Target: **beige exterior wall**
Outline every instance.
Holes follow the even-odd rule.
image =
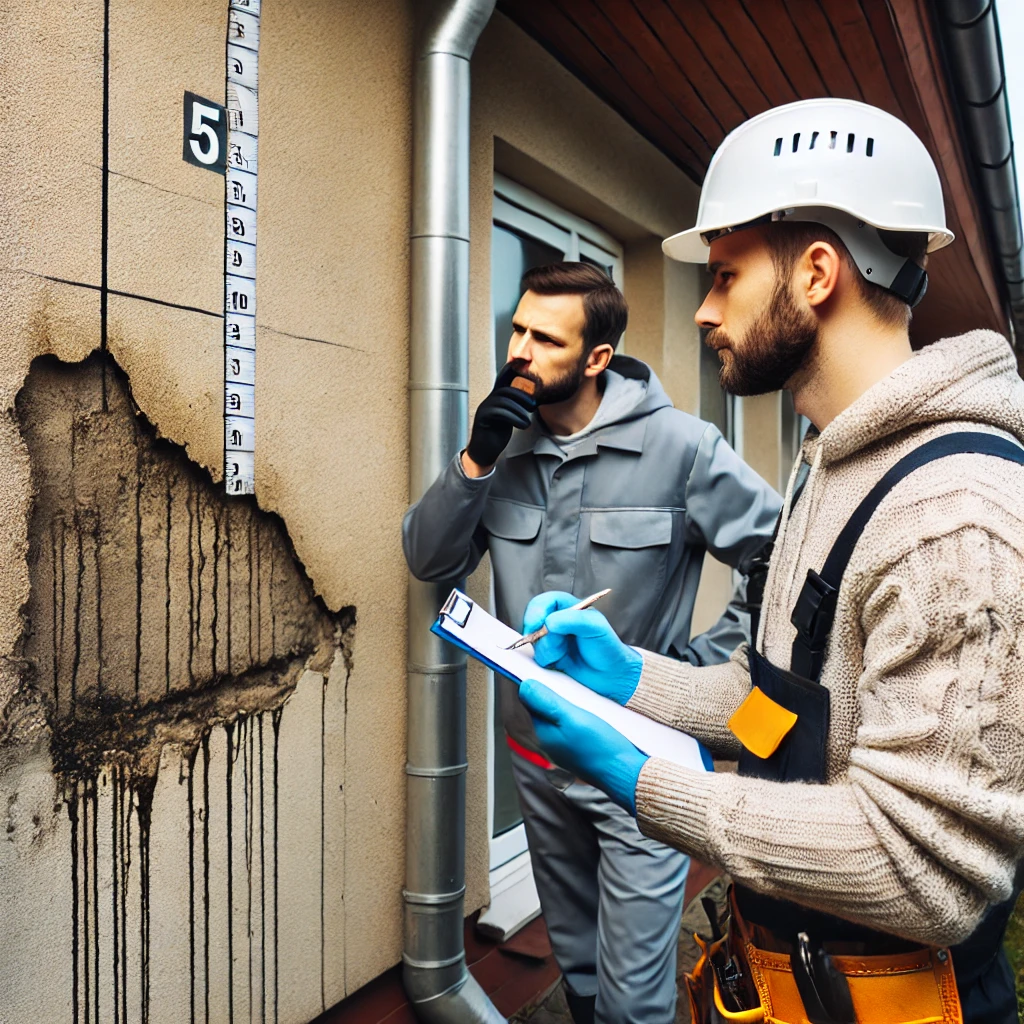
[[[115,989],[134,1017],[147,998],[152,1022],[179,1020],[190,993],[214,1020],[272,1009],[283,1024],[308,1020],[400,959],[404,854],[405,629],[406,574],[398,530],[407,500],[408,257],[413,5],[406,1],[264,0],[261,33],[257,295],[256,502],[222,497],[222,287],[224,178],[181,161],[182,92],[223,98],[227,0],[110,0],[107,67],[101,0],[0,1],[0,91],[5,145],[0,156],[0,403],[0,795],[10,840],[0,845],[0,900],[8,926],[0,932],[0,1004],[10,1022],[68,1022],[88,983],[101,1019],[110,1019]],[[693,219],[698,189],[678,169],[502,15],[485,29],[472,65],[470,408],[492,381],[489,242],[494,168],[602,227],[624,244],[630,352],[650,362],[679,407],[697,411],[699,270],[663,260],[659,239]],[[482,671],[470,670],[467,913],[487,903],[487,698]],[[109,164],[103,173],[104,71],[109,81]],[[94,355],[105,336],[99,292],[106,267],[106,361]],[[150,974],[144,991],[141,935],[147,935]],[[471,583],[478,596],[487,594],[486,566]]]
[[[410,180],[411,4],[266,1],[262,15],[258,237],[257,502],[221,498],[224,177],[182,162],[182,92],[224,100],[228,0],[109,0],[109,173],[103,174],[104,3],[9,2],[0,11],[3,167],[1,208],[0,455],[4,515],[0,516],[0,784],[9,840],[1,847],[0,1016],[13,1023],[71,1021],[76,982],[82,1020],[86,984],[99,1019],[112,1020],[115,985],[132,1021],[147,1000],[152,1022],[189,1019],[189,984],[213,1021],[268,1011],[283,1022],[307,1021],[400,958],[404,845],[404,648],[406,577],[398,527],[407,502],[408,229]],[[164,661],[155,623],[168,608],[168,687],[135,715],[157,723],[121,773],[93,767],[76,782],[52,760],[53,692],[24,672],[25,605],[49,623],[49,585],[69,587],[56,616],[69,627],[52,664],[66,702],[65,673],[78,673],[79,711],[135,659],[135,542],[141,552],[139,617],[143,691]],[[70,523],[66,536],[84,540],[84,568],[71,555],[54,562],[33,530],[56,506],[31,492],[70,486],[68,513],[101,523],[94,537]],[[140,496],[139,532],[108,527],[118,502],[103,489],[122,467],[110,454],[131,456],[121,485]],[[107,334],[110,357],[104,413],[96,363],[77,365],[101,344],[99,288],[105,259],[109,288]],[[93,451],[79,428],[88,422],[97,441],[91,479],[62,459],[63,451]],[[186,481],[181,497],[167,485],[167,521],[149,514],[153,485],[164,478]],[[140,931],[148,898],[149,992],[142,992]],[[195,647],[194,686],[178,678],[186,643]],[[253,615],[279,649],[254,653]],[[322,626],[339,632],[314,654],[306,640]],[[227,680],[204,668],[219,643],[221,675],[233,639]],[[177,733],[160,717],[173,696],[182,715]],[[139,844],[139,807],[152,811],[148,842]],[[32,358],[49,353],[66,363],[29,371]],[[104,184],[110,209],[105,253],[101,233]],[[258,568],[250,541],[255,527],[265,560]],[[56,394],[66,395],[76,411],[62,419]],[[75,752],[81,724],[65,729]],[[157,556],[167,542],[168,581]],[[127,965],[113,968],[115,942]]]

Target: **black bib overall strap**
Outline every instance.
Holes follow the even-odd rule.
[[[820,573],[810,570],[790,619],[797,630],[789,671],[772,664],[752,646],[749,653],[752,683],[773,700],[799,716],[795,725],[770,758],[761,759],[744,748],[739,761],[739,774],[776,781],[826,782],[829,693],[820,681],[842,579],[859,538],[878,505],[903,478],[928,463],[955,454],[984,454],[1024,465],[1024,448],[1005,438],[977,431],[951,433],[928,441],[897,462],[869,492],[840,533]],[[1024,879],[1019,871],[1014,896],[1007,902],[991,908],[973,935],[952,950],[965,1024],[1017,1024],[1013,979],[1002,950],[1003,933]],[[794,936],[802,930],[822,941],[835,940],[864,941],[883,953],[901,940],[839,918],[758,894],[738,884],[735,889],[742,914],[749,920],[779,933]]]

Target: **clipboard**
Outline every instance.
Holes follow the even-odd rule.
[[[693,737],[647,718],[589,689],[562,672],[537,665],[530,645],[513,651],[506,649],[522,635],[492,616],[459,589],[453,589],[430,630],[436,635],[466,652],[493,670],[518,684],[527,678],[536,679],[576,706],[595,715],[611,725],[642,752],[696,771],[712,771],[712,762],[709,752]]]

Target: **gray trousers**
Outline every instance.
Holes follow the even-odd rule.
[[[633,818],[599,790],[558,769],[544,769],[515,754],[511,757],[539,897],[555,958],[569,987],[579,996],[596,996],[596,1024],[671,1024],[675,1021],[677,944],[689,857],[642,835]]]

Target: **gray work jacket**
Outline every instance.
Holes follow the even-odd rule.
[[[416,578],[434,582],[459,580],[474,570],[487,550],[491,556],[497,617],[519,630],[528,600],[546,590],[562,590],[581,597],[610,586],[614,591],[599,606],[624,642],[699,664],[723,662],[746,637],[750,619],[740,608],[743,586],[713,628],[691,640],[691,621],[705,550],[742,573],[771,536],[781,504],[778,494],[735,454],[716,427],[675,408],[650,368],[639,360],[616,355],[610,369],[646,384],[635,406],[587,436],[567,454],[535,418],[528,430],[517,431],[492,472],[484,478],[467,478],[457,456],[404,518],[403,543],[408,566]],[[502,717],[509,736],[530,750],[539,750],[529,717],[510,681],[501,680]]]

